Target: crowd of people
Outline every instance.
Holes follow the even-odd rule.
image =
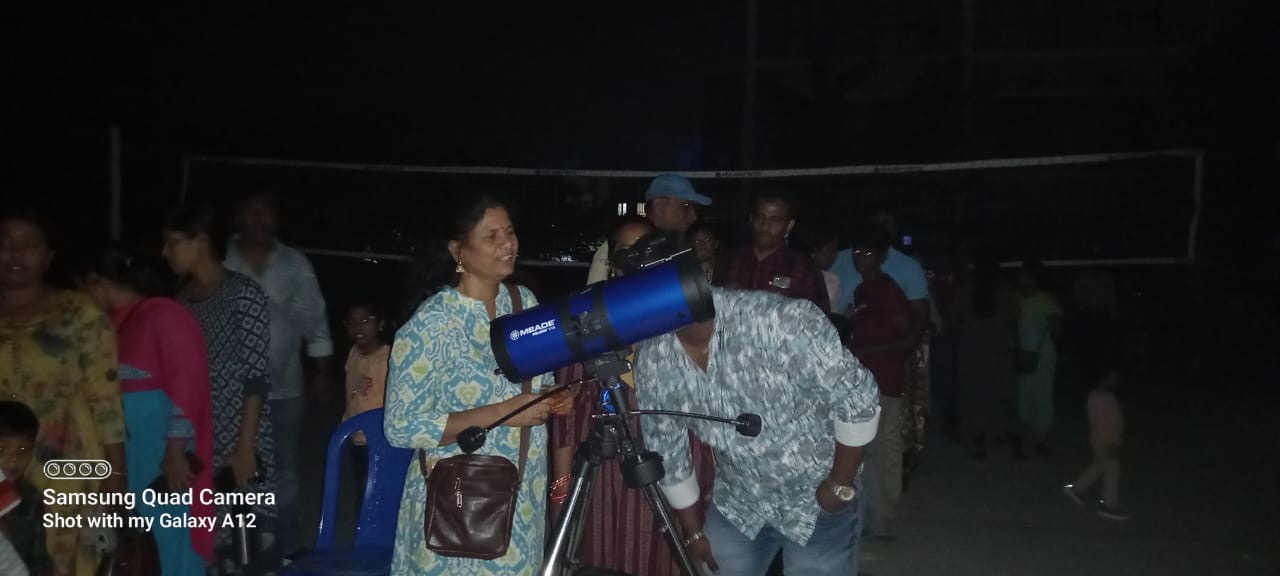
[[[899,232],[892,216],[881,212],[847,232],[798,226],[794,198],[761,192],[746,219],[751,241],[730,247],[715,229],[698,222],[698,207],[713,203],[681,175],[655,177],[646,192],[647,216],[621,217],[591,263],[589,284],[631,272],[614,255],[642,241],[692,253],[712,286],[716,317],[630,347],[625,392],[631,405],[724,415],[761,413],[764,429],[756,439],[741,438],[725,427],[665,418],[628,423],[634,435],[666,458],[667,474],[659,485],[680,532],[664,535],[641,493],[627,486],[618,461],[606,461],[596,476],[577,557],[582,565],[639,575],[680,574],[673,546],[682,546],[699,567],[723,574],[762,574],[780,550],[787,574],[856,574],[862,537],[892,544],[897,501],[923,448],[926,419],[935,412],[949,436],[963,440],[978,461],[995,442],[1007,442],[1016,458],[1049,454],[1057,357],[1063,337],[1062,308],[1045,288],[1040,264],[1024,262],[1016,286],[1007,284],[996,261],[985,253],[936,267],[932,282],[918,261],[894,246]],[[47,280],[56,245],[53,228],[36,211],[10,210],[0,220],[0,480],[15,485],[22,504],[0,519],[0,556],[17,554],[31,574],[91,574],[101,560],[95,535],[79,528],[42,528],[43,513],[87,514],[87,507],[43,506],[42,491],[141,493],[144,489],[250,491],[273,495],[257,506],[251,563],[239,562],[234,531],[158,527],[154,532],[164,575],[271,573],[303,553],[298,453],[303,415],[335,382],[326,304],[308,258],[278,239],[278,208],[269,194],[253,194],[237,205],[228,237],[215,210],[198,205],[179,208],[162,225],[164,263],[178,282],[174,290],[151,255],[113,243],[73,266],[74,289],[56,288]],[[345,418],[386,405],[383,432],[391,445],[418,450],[405,476],[392,567],[393,574],[532,574],[544,563],[548,527],[559,519],[573,480],[574,448],[590,434],[598,397],[578,364],[516,384],[496,374],[489,322],[539,302],[530,289],[510,283],[519,254],[519,236],[504,203],[486,195],[462,200],[440,240],[412,267],[401,318],[390,317],[384,294],[351,301],[341,318],[352,344],[345,363]],[[470,426],[485,426],[556,386],[562,392],[509,419],[477,451],[522,463],[508,546],[496,559],[439,552],[426,533],[429,475],[440,461],[461,454],[457,436]],[[1097,388],[1087,402],[1096,459],[1064,493],[1080,503],[1101,478],[1101,515],[1127,518],[1118,493],[1123,420],[1113,390],[1118,381],[1111,312],[1098,305],[1082,324],[1096,337],[1080,363]],[[103,459],[112,465],[102,482],[49,480],[40,466],[56,459]],[[205,516],[225,512],[197,501],[185,506],[138,506],[133,514]],[[364,478],[363,437],[356,437],[355,475]]]
[[[332,344],[324,300],[307,258],[275,239],[276,211],[271,196],[258,193],[240,203],[233,218],[236,234],[227,236],[221,216],[208,207],[188,206],[173,212],[157,230],[164,240],[160,257],[119,243],[105,243],[69,263],[72,289],[54,286],[49,277],[55,256],[55,227],[39,212],[26,207],[7,210],[0,219],[0,410],[3,474],[22,499],[0,522],[0,531],[16,548],[30,574],[94,575],[108,552],[109,529],[87,528],[82,518],[104,514],[205,519],[198,527],[151,525],[163,575],[269,573],[299,550],[297,456],[302,411],[302,346],[312,360],[312,390],[327,388]],[[224,517],[231,508],[215,506],[212,494],[258,493],[241,546],[251,551],[249,563],[237,562],[235,533],[228,524],[207,530],[207,519]],[[105,478],[49,478],[46,461],[101,459],[111,464]],[[132,510],[59,495],[123,493],[138,497]],[[191,493],[190,504],[143,503],[145,491]],[[79,522],[47,522],[53,514]],[[361,340],[351,356],[364,354]]]

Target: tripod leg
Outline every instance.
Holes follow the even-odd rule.
[[[598,463],[591,463],[589,469],[584,471],[584,475],[579,477],[581,484],[581,496],[579,504],[573,510],[574,514],[568,521],[570,525],[569,538],[563,564],[568,570],[580,565],[580,555],[581,541],[590,508],[590,499],[592,495],[596,471],[599,465]]]
[[[568,498],[555,528],[551,547],[545,558],[542,576],[565,576],[576,559],[578,544],[585,518],[585,512],[599,457],[592,443],[589,441],[579,448],[574,467],[575,479],[571,486]]]
[[[671,546],[683,573],[687,576],[699,576],[699,572],[695,568],[683,544],[681,534],[676,528],[668,509],[667,503],[655,485],[651,484],[640,488],[648,501],[650,507],[668,536]]]

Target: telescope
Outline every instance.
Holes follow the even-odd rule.
[[[594,284],[573,295],[529,309],[519,314],[496,318],[490,324],[490,343],[501,374],[514,383],[578,362],[584,362],[608,352],[620,350],[634,343],[713,318],[715,314],[709,285],[698,263],[686,249],[671,255],[655,255],[663,249],[664,240],[660,237],[650,242],[644,240],[614,256],[615,265],[629,270],[625,276]]]
[[[639,438],[633,438],[628,423],[633,416],[648,415],[695,418],[733,425],[742,436],[755,437],[761,432],[761,416],[743,413],[734,419],[665,410],[632,410],[620,376],[632,369],[624,351],[629,345],[716,317],[711,288],[696,259],[675,238],[654,234],[641,239],[632,247],[617,252],[612,259],[614,266],[625,271],[624,276],[595,284],[571,296],[490,321],[490,342],[500,374],[515,383],[579,361],[599,387],[599,398],[592,416],[594,427],[575,453],[570,494],[557,522],[541,574],[545,576],[563,576],[578,570],[576,552],[584,526],[585,512],[597,468],[604,459],[620,458],[625,485],[641,491],[668,539],[683,574],[691,576],[697,574],[657,485],[665,473],[662,455],[644,450]],[[486,427],[469,427],[457,435],[458,446],[468,454],[483,446],[488,431],[561,389],[553,389],[538,396]]]

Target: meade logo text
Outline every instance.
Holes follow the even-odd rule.
[[[555,330],[555,320],[549,320],[538,324],[529,326],[518,330],[512,330],[509,334],[510,340],[515,341],[522,337],[529,336],[537,336]]]

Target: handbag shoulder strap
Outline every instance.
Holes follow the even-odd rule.
[[[528,427],[521,427],[521,433],[520,448],[518,464],[518,476],[523,482],[523,475],[527,459],[530,440]],[[506,284],[512,303],[512,315],[523,311],[523,303],[519,286],[512,284]],[[425,449],[418,449],[418,455],[420,471],[424,478],[429,478],[428,462]],[[531,393],[532,385],[532,379],[522,380],[522,393]]]
[[[530,431],[529,427],[522,427],[520,434],[520,448],[518,466],[518,478],[523,482],[525,466],[527,459],[530,441]],[[512,302],[512,313],[516,314],[523,311],[523,305],[521,292],[519,286],[514,284],[507,284],[508,291]],[[522,381],[522,393],[530,393],[532,389],[532,383],[531,379],[526,379]]]

